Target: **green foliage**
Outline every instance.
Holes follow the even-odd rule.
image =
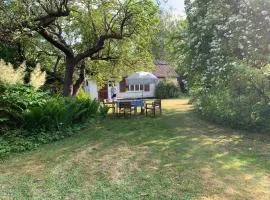
[[[102,118],[103,116],[103,118],[107,116],[109,109],[109,107],[105,105],[100,105],[99,109],[99,113]]]
[[[42,65],[42,67],[48,71],[50,81],[58,81],[63,84],[66,61],[72,58],[67,59],[63,59],[64,55],[68,58],[71,54],[67,51],[76,52],[77,58],[73,65],[80,65],[81,60],[87,61],[86,64],[85,76],[91,76],[101,82],[108,79],[114,79],[117,75],[126,73],[135,69],[150,67],[152,62],[151,47],[151,37],[156,31],[158,19],[156,15],[159,7],[151,0],[138,1],[136,0],[127,0],[121,1],[115,0],[105,1],[99,0],[95,1],[89,0],[77,1],[62,1],[54,0],[50,1],[30,0],[21,1],[19,0],[1,3],[0,19],[2,19],[3,27],[0,24],[0,30],[6,30],[10,35],[10,40],[22,45],[23,49],[24,57],[31,66],[35,65],[38,60]],[[75,83],[81,72],[80,67],[72,66],[72,82]],[[48,23],[44,14],[53,20]],[[32,24],[22,29],[21,25]],[[41,24],[47,24],[45,27]]]
[[[12,65],[17,65],[22,62],[22,58],[18,51],[19,51],[17,46],[15,45],[9,44],[5,44],[1,43],[0,46],[0,58],[6,61],[7,62],[14,64]]]
[[[171,40],[170,35],[174,30],[179,19],[169,12],[168,11],[160,10],[159,13],[159,21],[158,28],[157,26],[158,31],[154,36],[152,39],[152,53],[155,59],[158,60],[164,60],[168,62],[171,60],[171,49],[172,43],[169,41]]]
[[[246,66],[237,65],[230,77],[229,84],[221,83],[217,86],[210,89],[205,89],[197,90],[196,94],[193,94],[194,102],[197,111],[205,118],[218,123],[228,125],[237,128],[248,130],[270,130],[269,120],[270,122],[270,101],[269,96],[270,92],[270,88],[268,76],[260,70],[250,68]]]
[[[73,124],[78,124],[101,115],[104,117],[108,111],[105,107],[101,107],[100,103],[95,100],[91,100],[88,95],[81,91],[76,98],[50,97],[46,92],[36,91],[31,85],[4,85],[2,84],[0,88],[1,93],[0,96],[0,124],[11,127],[18,127],[22,125],[25,129],[30,130],[42,129],[45,130],[61,130],[64,128],[73,126]]]
[[[0,124],[5,125],[17,126],[21,124],[23,120],[23,113],[24,111],[33,107],[40,106],[44,104],[49,97],[48,93],[37,91],[32,86],[28,85],[8,85],[0,84]]]
[[[164,60],[168,62],[173,66],[178,66],[178,70],[180,74],[184,75],[184,71],[183,71],[186,67],[186,59],[188,48],[187,41],[186,41],[188,29],[187,20],[183,18],[177,16],[169,11],[161,10],[159,13],[159,23],[157,27],[158,31],[152,38],[152,51],[153,57],[157,60]]]
[[[175,98],[179,97],[180,93],[180,88],[173,83],[169,81],[161,81],[157,86],[155,91],[156,97],[162,99]]]
[[[83,91],[80,91],[77,97],[70,98],[60,97],[51,97],[46,93],[38,91],[29,85],[2,85],[0,87],[0,122],[1,126],[0,133],[0,158],[4,157],[12,153],[20,152],[36,148],[38,145],[58,140],[71,135],[85,125],[85,122],[88,122],[97,117],[105,117],[108,112],[108,108],[105,106],[101,106],[99,102],[95,100],[91,100]],[[1,125],[8,125],[9,127],[2,128],[4,127]],[[9,129],[12,128],[16,127],[18,129]]]
[[[268,0],[260,0],[256,1],[252,0],[226,1],[220,0],[185,0],[188,26],[187,27],[187,33],[184,39],[188,48],[185,62],[186,67],[186,73],[188,74],[190,86],[194,87],[198,86],[211,87],[217,84],[221,81],[226,81],[233,67],[235,61],[246,61],[251,67],[261,68],[266,66],[270,61],[269,56],[270,50],[268,46],[270,40],[268,27],[270,14],[268,11],[270,4]],[[180,49],[181,44],[179,41],[178,45]]]
[[[24,113],[24,123],[23,127],[28,130],[37,130],[41,129],[46,130],[61,130],[67,127],[71,127],[75,124],[82,123],[94,117],[98,116],[99,108],[100,105],[98,101],[87,98],[80,99],[74,98],[67,98],[59,97],[57,98],[53,98],[49,100],[44,104],[42,106],[34,107],[30,109]]]
[[[13,130],[8,130],[5,135],[0,136],[0,159],[2,159],[6,157],[12,153],[18,153],[30,150],[36,149],[39,145],[57,141],[70,136],[74,134],[83,128],[87,127],[86,126],[85,124],[81,124],[71,127],[63,129],[60,131],[49,131],[41,130],[29,132],[25,130],[21,129]]]
[[[80,88],[76,96],[77,99],[89,99],[89,94],[88,94],[81,88]]]
[[[248,130],[254,129],[263,130],[269,129],[269,105],[270,101],[269,74],[267,71],[267,66],[270,61],[269,56],[270,50],[268,45],[270,40],[268,27],[270,15],[268,11],[270,7],[269,1],[265,0],[260,0],[256,1],[250,0],[229,1],[217,0],[186,0],[187,26],[186,33],[186,37],[183,37],[187,48],[185,59],[184,72],[187,76],[191,87],[195,92],[192,96],[197,109],[204,117],[213,121],[231,126]],[[181,50],[181,43],[177,44]]]

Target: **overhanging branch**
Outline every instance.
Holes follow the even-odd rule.
[[[73,53],[72,49],[68,46],[59,41],[54,39],[53,35],[49,33],[46,29],[42,28],[41,28],[36,31],[45,39],[54,46],[65,53],[67,55],[68,55],[72,56],[73,54]]]
[[[94,47],[89,47],[86,51],[82,53],[77,55],[75,59],[77,63],[84,59],[88,57],[90,57],[104,48],[105,41],[110,39],[114,39],[119,40],[123,39],[123,36],[120,34],[107,34],[109,35],[104,35],[100,36],[100,37],[97,43]]]

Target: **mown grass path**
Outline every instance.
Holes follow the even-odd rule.
[[[96,124],[90,125],[88,129],[74,136],[55,143],[43,146],[37,150],[19,155],[14,155],[0,164],[0,199],[100,199],[178,199],[247,199],[270,200],[270,134],[247,133],[219,127],[199,119],[193,112],[191,106],[187,104],[187,100],[169,100],[163,102],[165,112],[161,117],[153,118],[140,117],[129,119],[107,119]]]

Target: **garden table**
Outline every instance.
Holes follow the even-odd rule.
[[[132,108],[133,107],[137,112],[137,108],[140,107],[141,107],[141,114],[144,114],[144,107],[145,103],[143,99],[125,99],[121,100],[117,100],[116,102],[117,108],[117,110],[120,108],[119,105],[120,102],[130,102]]]

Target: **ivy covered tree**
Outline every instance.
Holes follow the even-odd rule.
[[[108,1],[100,0],[82,0],[78,1],[64,0],[41,1],[37,0],[12,0],[1,2],[0,18],[6,21],[1,29],[9,30],[8,33],[1,32],[6,40],[20,40],[20,38],[26,38],[33,41],[36,41],[39,47],[49,44],[52,48],[45,48],[44,52],[48,54],[57,54],[56,64],[62,59],[65,65],[63,82],[64,88],[63,94],[66,96],[76,95],[79,88],[85,79],[86,73],[91,74],[91,61],[96,62],[100,61],[103,63],[107,60],[107,66],[126,66],[133,67],[136,65],[144,66],[151,62],[150,47],[151,37],[155,30],[157,19],[156,15],[157,7],[152,0],[126,0],[122,1],[112,0]],[[9,28],[8,24],[13,24]]]

